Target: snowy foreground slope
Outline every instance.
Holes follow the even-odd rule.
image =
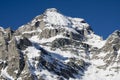
[[[30,22],[20,27],[15,31],[11,30],[10,28],[4,29],[0,26],[0,80],[120,80],[120,31],[118,30],[117,30],[110,35],[106,40],[103,40],[100,36],[96,35],[88,24],[81,18],[74,18],[62,15],[57,9],[53,8],[51,8],[46,10],[43,14],[37,16]]]

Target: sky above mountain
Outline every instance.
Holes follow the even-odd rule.
[[[36,16],[43,13],[47,8],[54,8],[58,9],[61,13],[67,16],[76,17],[84,18],[91,26],[95,33],[99,35],[104,37],[105,38],[115,30],[118,29],[120,29],[120,0],[0,0],[0,26],[5,27],[3,28],[11,27],[15,30],[16,29],[22,25],[25,24],[30,21]]]

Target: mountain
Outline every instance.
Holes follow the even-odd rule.
[[[15,31],[10,28],[5,29],[1,27],[0,28],[0,80],[119,80],[120,76],[120,31],[118,30],[117,30],[110,35],[106,40],[104,40],[98,35],[96,35],[90,26],[84,19],[80,18],[74,18],[66,16],[60,13],[57,9],[53,8],[49,8],[42,14],[37,16],[27,24],[23,25],[16,30]]]

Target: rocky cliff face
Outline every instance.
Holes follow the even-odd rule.
[[[102,40],[102,38],[95,34],[94,33],[90,26],[83,20],[85,19],[77,18],[73,18],[65,16],[60,13],[55,8],[51,8],[46,10],[43,14],[39,15],[36,17],[30,22],[20,27],[15,31],[11,30],[10,28],[6,29],[0,28],[0,75],[1,73],[0,79],[3,80],[57,80],[109,80],[118,80],[120,73],[119,75],[120,48],[120,32],[119,30],[110,35],[107,40]]]

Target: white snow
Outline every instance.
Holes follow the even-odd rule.
[[[58,25],[68,25],[70,22],[66,17],[59,13],[51,9],[52,10],[47,10],[46,13],[46,17],[45,21],[51,24]]]
[[[26,31],[21,34],[26,34],[26,33],[30,34],[31,33],[36,33],[34,32],[38,33],[36,32],[42,32],[41,29],[36,29],[38,30]]]
[[[102,59],[98,59],[96,60],[92,60],[91,63],[97,66],[105,65],[104,61]]]
[[[3,27],[0,26],[0,31],[5,32]]]
[[[106,56],[106,54],[109,54],[111,52],[103,53],[105,52],[100,52],[100,53],[96,55],[100,58],[102,58]]]
[[[119,49],[118,54],[120,54],[120,50]]]
[[[15,36],[15,38],[17,41],[18,44],[19,42],[19,40],[23,37],[19,36]]]
[[[96,56],[99,56],[99,59],[91,59],[90,62],[92,65],[89,67],[88,68],[86,72],[85,73],[85,77],[84,75],[82,80],[120,80],[120,75],[119,71],[118,73],[119,69],[118,70],[113,68],[116,67],[120,67],[120,65],[117,63],[113,63],[115,64],[110,65],[105,69],[100,69],[96,67],[101,66],[107,64],[103,61],[102,57],[103,59],[105,55],[111,53],[109,52],[106,53],[102,52]],[[118,53],[119,55],[119,50]],[[116,59],[117,61],[117,58]]]
[[[65,31],[66,30],[70,32],[72,32],[76,34],[80,34],[74,29],[69,27],[65,27]]]
[[[27,55],[29,59],[36,58],[34,57],[41,56],[39,54],[40,50],[38,50],[34,47],[29,47],[23,52],[27,51],[27,53],[23,53]]]
[[[45,25],[46,27],[42,30],[47,29],[56,29],[50,25],[52,24],[47,24]]]
[[[77,29],[81,30],[85,28],[88,28],[89,26],[89,24],[85,23],[83,23],[81,22],[85,20],[81,18],[74,18],[68,17],[70,20],[72,24],[73,29],[74,28],[78,28]]]
[[[112,71],[109,70],[109,68],[105,70],[104,69],[100,69],[96,68],[98,66],[94,65],[90,65],[92,66],[88,67],[88,69],[85,73],[85,77],[84,75],[82,80],[119,80],[120,78],[120,74],[116,72]],[[99,64],[99,63],[98,62],[98,64]]]
[[[34,36],[29,39],[33,42],[42,43],[44,43],[51,42],[58,38],[68,38],[63,36],[63,35],[57,35],[55,36],[47,39],[45,38],[39,39],[38,36]]]
[[[5,79],[10,80],[14,80],[14,78],[7,73],[7,68],[8,68],[7,66],[4,70],[2,67],[1,72],[1,77],[2,75]]]
[[[70,57],[68,58],[73,57],[76,55],[70,53],[69,51],[61,51],[59,48],[55,50],[54,51],[49,48],[51,47],[46,46],[42,46],[42,47],[52,53],[55,53],[60,55],[64,57]]]
[[[32,36],[32,37],[28,39],[33,42],[38,42],[39,44],[40,40],[37,35],[35,36]]]
[[[104,45],[106,41],[104,40],[99,36],[92,33],[93,34],[87,35],[88,40],[85,42],[84,43],[91,45],[92,45],[92,47],[102,48]]]
[[[55,74],[50,73],[48,70],[43,70],[40,72],[34,72],[39,75],[40,74],[45,80],[49,80],[47,79],[52,80],[57,80],[57,77],[59,77]],[[54,76],[53,77],[53,75],[54,75]]]
[[[69,19],[72,19],[74,21],[78,22],[78,23],[82,21],[84,21],[84,19],[80,18],[73,18],[69,17]]]

